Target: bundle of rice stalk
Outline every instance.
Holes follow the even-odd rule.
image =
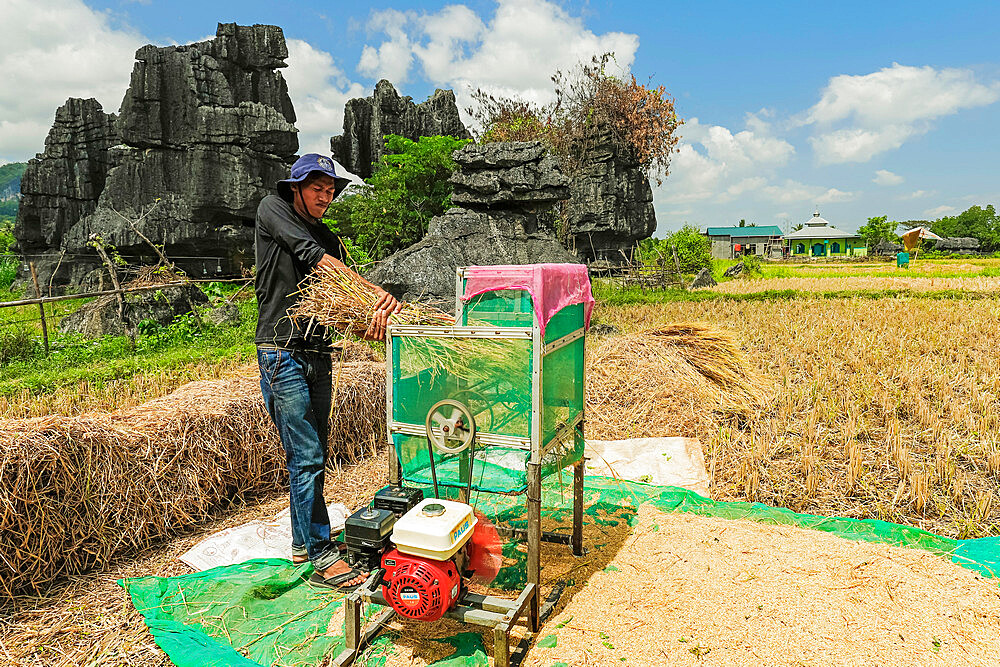
[[[749,365],[736,340],[731,334],[702,323],[676,323],[649,330],[643,334],[670,345],[678,351],[687,363],[722,389],[740,394],[750,407],[759,408],[763,406],[764,387],[761,380],[749,372]]]
[[[318,267],[306,281],[298,293],[299,298],[291,313],[293,317],[308,326],[315,324],[323,325],[345,336],[363,336],[370,325],[379,295],[375,287],[352,271],[330,267]],[[454,318],[448,314],[430,306],[404,302],[400,311],[392,316],[392,323],[407,325],[454,325]]]
[[[456,338],[427,336],[408,338],[401,359],[401,369],[404,375],[413,375],[427,370],[431,379],[444,375],[459,375],[474,381],[527,373],[530,350],[522,341]],[[319,267],[298,292],[299,299],[290,314],[308,329],[316,325],[322,325],[344,336],[363,336],[368,329],[379,297],[375,287],[352,271],[335,268]],[[391,316],[391,323],[403,325],[450,326],[456,323],[451,315],[426,304],[403,303],[401,311]]]
[[[736,417],[745,418],[763,405],[762,382],[754,376],[735,342],[728,334],[701,325],[679,324],[640,333],[600,338],[588,347],[587,409],[588,413],[587,436],[598,439],[616,439],[636,437],[683,436],[696,437],[704,441],[718,430],[720,418]]]

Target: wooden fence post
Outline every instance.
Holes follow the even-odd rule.
[[[47,329],[46,316],[43,302],[39,302],[38,306],[39,308],[43,332],[43,339],[46,355],[49,355],[49,343]],[[29,262],[29,266],[37,298],[42,299],[34,261]]]

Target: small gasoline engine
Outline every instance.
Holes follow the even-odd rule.
[[[434,498],[423,499],[422,490],[399,487],[387,487],[376,495],[371,507],[362,508],[346,520],[345,541],[348,547],[348,561],[361,568],[371,570],[384,569],[380,584],[383,596],[390,606],[403,617],[415,620],[432,621],[441,618],[460,598],[467,578],[474,574],[469,565],[478,561],[474,558],[475,542],[470,540],[478,522],[471,506],[464,503]]]

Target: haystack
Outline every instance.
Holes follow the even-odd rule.
[[[698,323],[681,323],[639,333],[595,339],[588,349],[587,409],[587,438],[605,440],[639,437],[684,436],[704,438],[717,429],[721,420],[745,419],[766,405],[767,386],[752,371],[735,339],[728,333]]]
[[[194,382],[147,404],[110,413],[93,413],[72,417],[55,416],[0,422],[0,598],[31,590],[36,592],[60,575],[76,573],[203,521],[254,494],[277,490],[287,485],[283,451],[264,407],[257,377]],[[354,461],[384,439],[384,366],[374,362],[351,362],[340,369],[331,425],[331,452],[336,459]]]

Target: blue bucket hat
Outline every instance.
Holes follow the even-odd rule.
[[[345,188],[351,183],[350,179],[336,175],[334,161],[325,156],[314,153],[309,153],[298,158],[291,168],[290,178],[278,181],[276,186],[279,195],[290,202],[292,195],[290,187],[292,183],[301,183],[313,172],[318,172],[334,178],[335,184],[334,200],[338,197]]]

